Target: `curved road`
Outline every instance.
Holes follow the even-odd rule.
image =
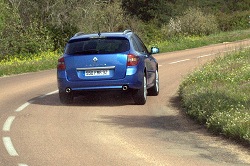
[[[160,93],[157,97],[149,96],[146,105],[142,106],[133,105],[132,100],[122,96],[110,94],[88,99],[84,97],[77,97],[73,105],[65,106],[60,103],[58,97],[56,79],[56,71],[52,70],[0,78],[1,95],[0,100],[0,125],[1,129],[0,156],[0,166],[80,166],[89,165],[94,166],[104,165],[115,166],[120,165],[127,166],[148,165],[163,166],[184,165],[189,166],[200,165],[204,166],[225,165],[250,165],[250,151],[246,148],[224,139],[207,133],[203,127],[196,124],[183,114],[179,106],[177,94],[178,86],[183,77],[206,62],[224,53],[240,47],[248,47],[250,42],[246,40],[241,42],[220,44],[200,48],[155,55],[160,64]]]

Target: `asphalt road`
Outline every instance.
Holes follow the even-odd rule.
[[[250,165],[250,150],[237,144],[218,136],[214,136],[185,116],[180,107],[177,95],[178,86],[182,79],[193,70],[208,61],[227,52],[236,48],[250,46],[249,40],[235,43],[227,43],[194,49],[155,55],[159,62],[160,86],[160,96],[149,96],[146,105],[142,106],[134,105],[132,100],[127,96],[120,96],[113,94],[102,95],[94,98],[78,97],[72,105],[64,106],[59,102],[56,79],[56,71],[52,70],[13,76],[0,78],[1,95],[0,100],[0,122],[1,130],[0,134],[2,139],[0,143],[0,166],[96,166],[104,165],[113,166],[145,166],[149,165],[162,166],[184,165],[189,166],[200,165],[204,166],[227,165]]]

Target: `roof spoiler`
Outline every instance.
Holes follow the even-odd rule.
[[[74,37],[79,36],[84,34],[84,32],[79,32],[75,34]]]
[[[122,33],[126,34],[132,32],[132,31],[128,29],[129,30],[126,30]]]

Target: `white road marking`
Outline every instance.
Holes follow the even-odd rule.
[[[17,112],[21,112],[23,110],[28,106],[34,102],[34,100],[31,100],[27,102],[21,106],[16,110],[14,111]],[[58,90],[55,90],[55,91],[48,93],[37,98],[43,98],[49,95],[50,95],[54,94],[58,92]]]
[[[55,90],[55,91],[48,93],[39,97],[39,98],[43,98],[50,95],[58,93],[58,90]]]
[[[200,56],[197,57],[197,59],[206,57],[216,55],[216,53],[211,53],[213,54],[208,54]]]
[[[4,145],[10,156],[18,156],[18,154],[15,149],[10,138],[11,137],[3,137],[3,141]]]
[[[212,54],[207,54],[196,57],[197,59],[206,57],[216,55],[220,53],[210,53]],[[181,60],[169,63],[170,65],[173,64],[179,63],[191,60],[189,59],[183,59],[185,60]],[[231,52],[237,50],[237,48],[236,48],[234,49],[233,49],[222,51],[224,53]],[[246,47],[242,47],[245,49],[250,48],[250,46],[244,46]]]
[[[10,156],[19,156],[13,145],[10,137],[2,137],[3,142],[6,149]],[[8,131],[9,133],[12,124],[15,118],[15,116],[9,116],[5,122],[2,129],[4,131]],[[35,101],[33,100],[31,100],[27,102],[22,105],[17,109],[16,108],[15,112],[20,112],[26,108],[27,107]],[[43,98],[50,95],[57,93],[58,93],[58,90],[55,90],[55,91],[48,93],[37,98]],[[28,166],[27,164],[19,163],[18,166]]]
[[[15,118],[15,116],[12,116],[8,117],[8,118],[4,124],[3,127],[3,131],[10,131],[11,125]]]
[[[21,111],[31,104],[33,101],[28,101],[30,102],[27,102],[21,106],[16,110],[14,111],[16,112],[20,112]]]
[[[186,61],[189,61],[191,59],[183,59],[185,60],[181,60],[169,63],[170,64],[174,64]]]
[[[18,166],[27,166],[29,165],[25,164],[19,163]]]

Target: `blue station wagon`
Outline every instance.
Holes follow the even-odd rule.
[[[68,41],[63,55],[58,59],[57,72],[57,76],[60,101],[64,104],[72,103],[75,96],[81,94],[88,94],[86,92],[93,91],[91,92],[102,91],[102,92],[114,90],[123,92],[124,91],[131,93],[135,104],[142,105],[146,103],[147,95],[157,96],[159,92],[159,81],[158,64],[156,60],[151,54],[159,53],[159,49],[156,47],[152,47],[150,53],[147,49],[143,42],[135,33],[130,30],[126,30],[123,32],[101,33],[91,34],[78,33]]]

